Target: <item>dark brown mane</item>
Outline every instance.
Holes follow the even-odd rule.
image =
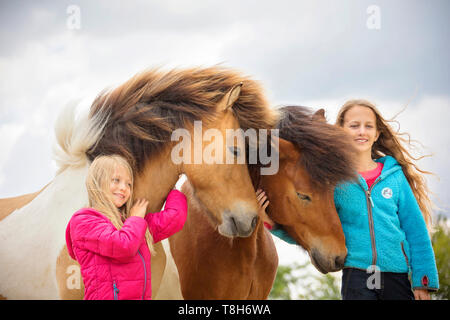
[[[336,126],[326,123],[327,121],[313,120],[313,112],[309,108],[298,106],[286,106],[280,108],[281,116],[276,128],[279,129],[279,137],[294,143],[299,149],[301,153],[300,162],[299,164],[303,166],[311,177],[312,182],[318,186],[335,185],[340,182],[356,178],[356,168],[354,164],[354,150],[351,140],[344,131]]]
[[[192,125],[195,120],[201,120],[207,122],[215,118],[216,114],[215,107],[222,97],[236,84],[243,82],[240,96],[232,109],[242,129],[255,128],[272,129],[277,120],[276,112],[270,109],[261,86],[255,81],[235,71],[221,67],[210,67],[179,70],[164,71],[153,69],[139,73],[123,84],[113,89],[102,92],[95,100],[91,108],[91,117],[99,113],[108,114],[108,120],[102,137],[94,147],[87,152],[90,160],[101,154],[120,154],[127,158],[137,172],[141,170],[145,160],[162,149],[163,145],[170,140],[171,133],[178,128],[184,128],[188,125]]]

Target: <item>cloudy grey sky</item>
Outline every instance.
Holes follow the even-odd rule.
[[[53,128],[56,117],[63,106],[74,99],[81,99],[86,109],[96,94],[106,87],[121,83],[137,72],[152,66],[173,67],[210,66],[219,63],[239,70],[263,82],[272,105],[297,104],[326,109],[328,120],[334,122],[337,110],[347,99],[365,98],[375,103],[387,119],[407,107],[398,117],[401,128],[424,145],[418,153],[432,153],[433,157],[419,161],[419,166],[437,175],[428,179],[436,203],[448,213],[450,209],[450,171],[449,167],[450,151],[450,69],[449,65],[450,49],[450,2],[446,0],[398,0],[394,1],[339,0],[216,1],[148,0],[121,1],[115,0],[89,1],[5,1],[0,2],[0,199],[37,191],[53,178],[56,167],[52,159],[52,146],[55,141]],[[296,247],[275,239],[281,265],[308,260],[307,255]],[[73,6],[80,11],[79,29],[73,28],[78,21],[71,10]],[[318,274],[310,265],[310,272]]]
[[[349,98],[366,98],[376,103],[388,119],[408,105],[406,110],[398,116],[402,129],[424,145],[423,153],[434,153],[433,158],[422,160],[420,166],[435,173],[440,179],[430,177],[429,182],[438,205],[448,210],[450,203],[448,188],[450,177],[448,165],[450,138],[448,127],[450,112],[449,22],[450,2],[445,0],[419,1],[410,0],[384,1],[370,0],[320,1],[183,1],[179,0],[149,1],[0,1],[0,197],[8,197],[36,191],[52,179],[56,168],[51,157],[51,147],[54,142],[53,127],[57,114],[68,101],[81,98],[87,103],[103,88],[123,82],[138,71],[151,66],[173,67],[210,66],[218,63],[238,69],[262,82],[273,105],[298,104],[326,108],[329,121],[334,121],[337,109]],[[79,9],[80,29],[73,29],[74,16],[71,5]],[[378,16],[380,29],[373,29],[373,22]],[[379,10],[377,16],[369,9],[372,4]]]

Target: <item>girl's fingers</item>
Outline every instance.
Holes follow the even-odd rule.
[[[264,192],[264,191],[258,195],[257,196],[257,197],[258,202],[261,198],[266,196]]]
[[[145,205],[146,207],[148,204],[148,200],[144,199],[146,198],[140,198],[142,199],[137,199],[135,204],[136,206],[140,206],[140,207]]]
[[[267,200],[267,196],[265,196],[259,200],[259,203],[262,204]]]

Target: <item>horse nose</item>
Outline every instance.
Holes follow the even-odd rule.
[[[344,266],[345,260],[345,256],[339,255],[340,256],[336,256],[335,261],[335,269],[341,270]]]
[[[230,237],[249,237],[253,232],[258,222],[258,216],[256,208],[251,207],[246,203],[239,202],[230,209],[232,210],[227,210],[222,213],[222,222],[219,224],[218,229],[219,233],[225,236]]]
[[[344,266],[345,260],[347,253],[343,254],[335,255],[329,255],[329,256],[321,254],[317,249],[311,249],[311,256],[313,263],[320,272],[324,273],[331,272],[335,272],[341,270]]]
[[[252,218],[250,223],[248,223],[249,219],[244,219],[241,217],[237,218],[239,217],[232,216],[230,217],[237,236],[242,237],[247,237],[251,235],[256,226],[258,220],[258,216],[256,215]]]

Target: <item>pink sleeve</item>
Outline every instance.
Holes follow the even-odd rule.
[[[120,260],[125,260],[135,255],[144,239],[147,226],[144,219],[139,217],[130,217],[125,221],[121,230],[117,230],[109,220],[92,214],[87,213],[85,214],[78,214],[72,218],[70,223],[71,231],[71,236],[73,245],[86,250],[92,251],[100,255]]]
[[[182,229],[186,220],[187,214],[187,205],[186,196],[181,192],[177,190],[172,190],[168,195],[166,201],[165,208],[163,211],[155,213],[148,213],[145,218],[148,224],[149,229],[151,232],[155,243],[169,237]]]

